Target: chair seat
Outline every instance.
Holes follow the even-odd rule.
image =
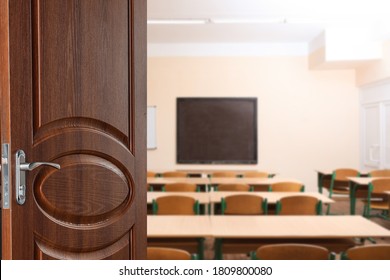
[[[371,209],[385,210],[389,210],[389,205],[388,201],[371,201]]]
[[[333,190],[333,194],[340,194],[349,195],[349,189],[347,188],[334,188]]]
[[[350,238],[340,238],[318,239],[314,238],[300,239],[251,239],[253,238],[245,239],[241,239],[229,238],[222,240],[222,250],[224,254],[228,254],[247,253],[255,250],[259,247],[265,245],[273,244],[294,243],[308,244],[322,246],[333,252],[338,253],[345,251],[350,248],[357,246],[354,240]]]

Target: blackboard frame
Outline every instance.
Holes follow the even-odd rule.
[[[176,156],[177,164],[257,164],[258,159],[257,130],[257,98],[249,97],[231,98],[233,97],[178,97],[177,100]]]

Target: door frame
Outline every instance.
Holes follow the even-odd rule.
[[[9,44],[9,0],[0,0],[0,102],[1,106],[0,115],[0,130],[1,144],[6,143],[10,143],[11,132],[10,129],[10,77]],[[12,232],[12,222],[11,215],[12,211],[11,204],[9,209],[3,209],[3,205],[1,205],[1,231],[2,235],[1,240],[2,250],[1,255],[1,259],[12,259],[12,238],[11,240]],[[11,200],[12,198],[12,188],[9,188],[9,194]],[[12,181],[12,172],[9,172],[10,183]],[[3,196],[3,190],[1,192]],[[2,203],[4,201],[2,197]]]
[[[136,132],[139,136],[133,145],[138,146],[145,145],[145,148],[137,151],[145,154],[140,157],[135,172],[139,175],[135,182],[136,186],[141,187],[146,178],[146,74],[146,52],[147,44],[145,32],[147,28],[146,25],[146,9],[147,1],[139,0],[128,0],[132,10],[133,22],[135,27],[131,27],[132,35],[138,46],[133,51],[132,55],[137,65],[143,65],[138,69],[134,69],[132,74],[135,81],[132,86],[137,95],[139,105],[134,112],[134,118],[143,121],[139,122],[145,124],[144,128],[140,126],[136,126]],[[10,61],[10,25],[9,8],[10,0],[0,0],[0,134],[1,144],[5,143],[9,143],[10,152],[12,150],[11,135],[11,90],[10,86],[11,82]],[[8,172],[9,176],[9,196],[10,204],[8,209],[3,209],[3,198],[1,201],[1,254],[0,258],[3,260],[9,260],[13,259],[12,244],[13,244],[12,235],[13,230],[12,217],[12,207],[15,197],[12,186],[14,186],[13,172]],[[134,254],[140,259],[146,259],[146,220],[143,226],[135,226],[134,230],[137,236],[145,236],[144,240],[137,240],[137,248],[132,248]],[[146,217],[146,188],[145,193],[137,192],[136,199],[137,199],[138,215]],[[14,161],[10,159],[9,166],[9,171],[13,170]],[[142,13],[133,13],[139,9],[145,12]],[[0,194],[4,195],[2,189]],[[0,153],[2,149],[0,144]]]

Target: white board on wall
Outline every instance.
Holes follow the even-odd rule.
[[[148,106],[147,109],[147,149],[155,149],[157,148],[156,137],[156,106]]]

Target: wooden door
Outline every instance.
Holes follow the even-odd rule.
[[[20,259],[144,259],[146,254],[146,22],[146,0],[1,0],[1,39],[8,38],[8,42],[2,42],[0,52],[2,63],[6,62],[8,66],[1,65],[2,96],[1,111],[2,143],[10,143],[11,165],[10,181],[11,201],[10,209],[3,209],[3,258]],[[18,205],[15,200],[15,155],[20,148],[26,155],[26,162],[52,162],[62,165],[60,170],[48,167],[41,167],[26,173],[26,201],[24,205]]]

